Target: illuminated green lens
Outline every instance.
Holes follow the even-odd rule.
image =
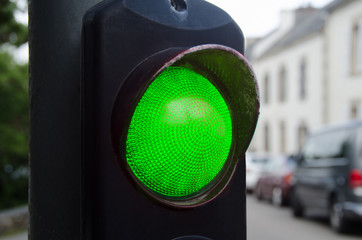
[[[185,197],[197,193],[210,183],[222,169],[228,157],[232,140],[232,125],[230,113],[227,104],[219,92],[211,82],[199,74],[187,68],[175,67],[168,67],[151,83],[137,105],[129,127],[126,142],[126,159],[131,170],[138,180],[154,192],[161,195],[171,197]]]

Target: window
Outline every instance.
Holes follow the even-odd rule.
[[[281,153],[285,153],[286,151],[286,130],[285,123],[286,122],[282,121],[280,123],[280,151]]]
[[[306,98],[306,63],[305,59],[303,59],[300,64],[300,89],[299,96],[300,94],[300,99],[303,100]]]
[[[286,70],[284,66],[282,66],[279,73],[279,100],[280,102],[284,102],[286,99],[286,90],[287,92],[286,85],[286,80],[287,76]]]
[[[353,101],[350,107],[350,119],[357,119],[359,115],[359,102],[355,101],[354,103]]]
[[[270,139],[269,127],[268,123],[265,123],[264,128],[264,148],[265,152],[269,152],[270,150],[269,137]]]
[[[353,74],[358,73],[362,73],[362,19],[361,18],[353,24],[352,33],[351,55],[352,61],[351,67],[352,69],[351,70]]]
[[[304,123],[302,123],[298,128],[298,145],[300,150],[301,148],[302,147],[308,133],[307,127],[306,127]]]
[[[269,84],[270,86],[269,80],[269,76],[267,73],[264,78],[264,93],[263,95],[264,99],[264,103],[267,104],[269,103],[269,87],[270,89]]]

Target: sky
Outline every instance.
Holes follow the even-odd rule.
[[[322,7],[334,0],[206,0],[226,11],[238,24],[247,38],[252,37],[260,37],[264,36],[273,30],[278,27],[280,19],[280,11],[294,9],[303,6],[308,6],[309,4],[314,7]],[[26,61],[28,54],[28,46],[24,45],[18,51],[14,52],[17,59],[22,62]],[[22,22],[27,23],[27,13],[19,13],[15,17]],[[18,0],[17,2],[22,6],[24,6],[24,0]]]
[[[260,37],[265,35],[275,29],[279,25],[280,15],[280,11],[294,9],[299,7],[311,5],[311,6],[320,8],[333,1],[331,0],[206,0],[208,1],[224,10],[236,21],[246,37]]]

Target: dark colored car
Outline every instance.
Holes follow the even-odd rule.
[[[265,172],[259,179],[256,186],[255,191],[256,197],[259,199],[266,199],[271,200],[273,204],[280,206],[286,205],[289,203],[290,191],[290,185],[292,177],[293,172],[296,165],[295,159],[293,156],[283,155],[284,156],[271,157]]]
[[[327,127],[313,134],[307,139],[299,157],[297,167],[294,173],[292,189],[292,209],[295,216],[300,217],[308,211],[317,211],[320,213],[328,214],[332,228],[338,232],[343,232],[348,231],[350,221],[358,221],[362,224],[362,122],[353,122],[348,124],[331,127]]]

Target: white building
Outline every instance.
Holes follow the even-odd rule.
[[[246,52],[248,58],[251,62],[257,76],[260,89],[261,102],[260,117],[255,135],[250,150],[276,154],[283,153],[293,154],[298,151],[308,132],[323,125],[346,121],[352,119],[362,119],[362,0],[336,0],[321,9],[315,9],[309,6],[286,12],[282,12],[281,24],[279,28],[250,46]]]

